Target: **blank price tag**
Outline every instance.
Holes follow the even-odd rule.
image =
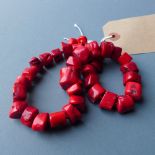
[[[103,27],[104,36],[108,36],[112,34],[113,34],[117,37],[110,40],[113,42],[116,46],[118,46],[122,47],[124,51],[126,51],[131,54],[137,54],[144,53],[155,52],[155,14],[151,15],[144,16],[122,19],[120,20],[110,21],[105,25]]]

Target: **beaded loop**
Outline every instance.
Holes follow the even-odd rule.
[[[71,55],[73,50],[71,45],[64,43],[62,43],[62,50],[58,49],[55,49],[50,52],[45,52],[39,55],[39,58],[35,57],[32,57],[30,61],[29,60],[30,67],[28,67],[24,70],[20,76],[18,76],[14,83],[13,88],[13,103],[10,110],[9,115],[10,118],[16,119],[20,119],[21,123],[31,128],[35,131],[42,131],[50,127],[51,129],[59,127],[63,127],[70,123],[75,124],[76,122],[81,120],[82,114],[85,110],[86,109],[84,96],[83,95],[82,83],[81,81],[79,72],[74,66],[68,65],[60,70],[60,84],[66,91],[69,96],[68,104],[62,107],[62,110],[58,111],[59,112],[47,113],[39,113],[39,111],[36,107],[30,106],[28,105],[27,100],[27,94],[29,91],[33,83],[39,74],[43,74],[42,73],[45,68],[49,68],[53,67],[53,65],[59,62],[63,59],[63,57],[67,58]]]
[[[135,62],[132,61],[132,57],[126,52],[123,52],[123,55],[122,52],[122,48],[114,46],[114,44],[110,42],[105,42],[107,41],[103,40],[100,45],[100,56],[98,57],[102,57],[102,61],[103,60],[107,58],[110,58],[121,65],[120,70],[122,71],[123,77],[123,83],[125,87],[125,95],[118,95],[109,91],[102,87],[100,83],[98,77],[96,80],[97,75],[97,71],[95,74],[92,70],[87,71],[87,75],[85,75],[86,71],[83,74],[84,79],[85,83],[85,86],[88,87],[87,92],[89,98],[91,102],[95,103],[99,103],[99,107],[102,109],[111,110],[116,109],[120,113],[125,113],[130,111],[134,109],[135,103],[135,101],[139,101],[142,97],[142,90],[141,77],[138,72],[139,72],[139,70]],[[94,49],[90,49],[91,53]],[[89,65],[92,63],[90,60]]]

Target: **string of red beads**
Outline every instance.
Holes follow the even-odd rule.
[[[62,50],[58,49],[60,48],[55,49],[50,52],[45,52],[39,55],[39,57],[32,57],[30,61],[29,60],[30,67],[25,68],[21,75],[17,77],[13,85],[13,102],[9,113],[9,117],[15,119],[20,119],[21,123],[31,128],[36,131],[42,131],[50,127],[51,128],[63,127],[70,123],[73,124],[81,120],[82,114],[85,110],[86,109],[84,96],[83,95],[82,82],[80,78],[80,73],[78,69],[77,71],[78,66],[76,67],[68,63],[67,67],[62,68],[60,71],[60,83],[61,85],[66,91],[69,96],[68,104],[67,104],[63,106],[61,111],[50,113],[51,114],[44,112],[46,113],[40,112],[39,114],[39,111],[36,107],[28,105],[27,100],[27,96],[28,92],[33,84],[38,75],[42,73],[45,68],[49,68],[60,61],[63,60],[63,57],[67,59],[68,57],[72,55],[73,51],[73,48],[71,44],[69,44],[62,42],[61,47],[62,45]],[[76,40],[78,44],[84,43],[83,42],[82,40],[80,36],[80,38]],[[69,63],[72,60],[68,60]]]
[[[137,65],[132,61],[132,57],[127,53],[125,51],[122,55],[122,48],[114,46],[114,44],[110,42],[108,42],[102,41],[100,47],[100,51],[98,51],[102,60],[106,58],[110,58],[121,65],[120,68],[123,74],[123,83],[125,87],[125,95],[118,95],[103,88],[100,83],[97,75],[97,71],[95,74],[93,67],[92,69],[91,63],[86,65],[88,67],[89,64],[89,72],[88,70],[83,72],[83,76],[85,81],[85,86],[88,87],[88,96],[90,100],[94,103],[99,103],[99,106],[101,109],[112,110],[116,108],[118,112],[123,113],[129,112],[129,111],[133,110],[135,105],[135,101],[137,101],[141,99],[142,95],[142,90],[141,77],[138,72],[139,72]],[[92,44],[99,49],[96,42],[92,42],[87,44],[87,46],[91,51],[95,51],[94,49],[90,49],[93,47]]]

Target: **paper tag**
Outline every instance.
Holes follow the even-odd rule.
[[[151,15],[136,17],[129,18],[118,20],[108,22],[107,24],[103,26],[104,37],[105,36],[109,36],[109,35],[114,33],[115,36],[115,33],[117,37],[112,40],[111,41],[117,46],[118,46],[122,47],[124,51],[126,51],[131,54],[137,54],[144,53],[155,52],[155,14]]]

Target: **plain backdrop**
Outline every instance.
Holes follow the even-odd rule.
[[[64,37],[78,37],[79,33],[73,26],[74,23],[79,24],[89,39],[99,41],[103,36],[101,29],[104,24],[111,20],[129,17],[151,14],[155,12],[155,1],[136,0],[77,0],[19,0],[0,0],[0,155],[40,155],[44,154],[63,155],[114,155],[154,155],[155,153],[155,74],[154,70],[155,66],[155,53],[134,55],[134,60],[138,65],[142,76],[143,86],[143,102],[137,103],[134,112],[125,115],[121,115],[116,112],[110,112],[99,109],[97,105],[94,105],[87,100],[88,112],[83,117],[83,122],[77,125],[61,131],[57,131],[41,133],[34,132],[30,129],[24,126],[17,120],[12,120],[8,118],[8,113],[12,100],[12,85],[15,79],[28,64],[28,60],[33,56],[37,56],[44,51],[49,51],[54,48],[60,47],[60,43]],[[50,112],[60,110],[63,104],[67,103],[68,97],[58,84],[59,80],[59,71],[61,67],[65,65],[64,61],[52,69],[48,71],[33,90],[30,95],[29,101],[31,105],[37,106],[42,112],[46,111]],[[102,84],[106,88],[119,94],[123,93],[122,75],[119,70],[119,66],[111,62],[105,64],[103,72],[100,76]]]

